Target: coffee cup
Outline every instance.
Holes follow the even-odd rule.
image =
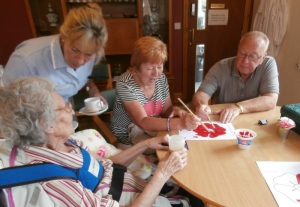
[[[185,138],[183,136],[179,135],[173,135],[169,136],[168,134],[167,138],[168,136],[169,149],[172,151],[177,151],[183,149],[185,145]]]
[[[247,149],[252,145],[253,139],[258,135],[255,132],[249,129],[240,128],[242,129],[236,129],[235,133],[237,137],[238,147],[242,149]]]
[[[96,97],[92,97],[94,98],[88,98],[84,100],[85,108],[85,112],[95,112],[101,110],[102,106],[103,106],[103,102],[98,98]]]

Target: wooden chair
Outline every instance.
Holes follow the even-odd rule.
[[[110,64],[98,64],[94,66],[92,73],[90,77],[94,82],[99,89],[101,89],[101,86],[98,84],[102,84],[100,82],[104,80],[105,81],[107,81],[106,88],[107,89],[112,89],[113,87],[113,81],[112,77],[111,68]]]

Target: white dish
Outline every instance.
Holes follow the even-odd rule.
[[[0,138],[0,145],[5,142],[6,139],[2,138]]]
[[[90,116],[93,116],[101,114],[107,110],[108,109],[108,105],[103,105],[105,106],[102,106],[101,110],[100,110],[96,112],[86,112],[85,107],[81,108],[79,111],[79,113]]]
[[[78,127],[78,122],[76,121],[72,121],[72,125],[74,130]]]

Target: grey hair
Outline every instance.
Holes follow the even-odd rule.
[[[30,145],[41,146],[46,143],[48,139],[45,131],[51,127],[55,120],[55,111],[53,107],[53,99],[50,93],[54,91],[54,83],[48,79],[36,76],[29,77],[10,80],[9,84],[5,87],[0,87],[0,132],[3,137],[12,140],[15,145],[23,149],[29,147]]]
[[[240,43],[242,42],[245,37],[249,37],[255,40],[259,40],[260,39],[264,41],[264,50],[263,50],[265,54],[267,52],[269,45],[269,38],[263,33],[259,31],[251,31],[247,33],[241,38]]]

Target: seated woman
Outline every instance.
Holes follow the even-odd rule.
[[[143,139],[155,136],[157,131],[168,130],[168,131],[185,129],[192,130],[196,128],[200,123],[200,119],[173,105],[170,96],[168,82],[166,77],[163,73],[163,66],[167,59],[167,49],[165,44],[161,41],[154,37],[146,36],[137,40],[133,47],[130,64],[132,68],[120,76],[116,84],[116,100],[113,111],[111,121],[111,129],[118,140],[118,147],[123,149],[137,143]],[[180,118],[175,118],[177,116]]]
[[[91,153],[95,153],[103,158],[109,159],[115,155],[123,151],[123,150],[117,148],[113,145],[109,144],[105,139],[97,130],[93,129],[84,129],[86,130],[79,131],[75,133],[70,136],[70,139],[76,143],[76,145],[77,145]],[[147,179],[151,176],[153,168],[152,166],[153,164],[149,158],[145,155],[141,154],[142,155],[137,156],[131,164],[127,167],[131,172],[134,175],[143,179]]]
[[[147,148],[156,149],[169,149],[161,144],[167,143],[166,137],[158,137],[143,141],[132,147],[115,155],[110,159],[104,159],[96,154],[92,156],[69,139],[70,135],[74,133],[72,125],[72,116],[74,112],[70,103],[66,103],[62,97],[54,91],[54,84],[47,79],[40,77],[27,77],[10,83],[5,87],[0,87],[0,133],[8,140],[0,145],[0,173],[6,172],[16,166],[13,170],[20,169],[26,170],[31,167],[42,167],[51,165],[40,174],[67,172],[72,178],[59,176],[52,179],[37,181],[31,184],[9,184],[5,182],[11,182],[15,179],[8,177],[0,180],[0,186],[6,186],[3,191],[9,206],[36,206],[151,206],[160,201],[167,201],[163,206],[171,206],[165,197],[158,196],[164,184],[172,174],[186,166],[187,162],[187,154],[185,149],[175,152],[168,152],[165,157],[158,165],[153,177],[148,181],[135,177],[123,167],[128,165]],[[38,173],[21,173],[29,177],[40,175]],[[56,171],[52,172],[53,167]]]

